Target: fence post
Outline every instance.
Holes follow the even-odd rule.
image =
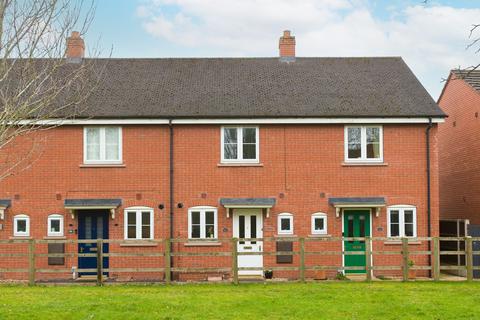
[[[408,276],[409,266],[408,262],[409,262],[408,243],[408,239],[404,237],[403,239],[402,237],[402,254],[403,274],[403,281],[408,281]]]
[[[299,238],[300,250],[300,278],[301,282],[305,282],[305,240],[302,236],[302,238]]]
[[[35,283],[35,241],[34,239],[30,239],[29,242],[28,259],[29,257],[29,285],[34,285]]]
[[[473,279],[473,251],[472,238],[468,235],[465,240],[466,240],[465,248],[466,254],[466,265],[467,281],[472,281]]]
[[[97,285],[100,286],[102,285],[103,281],[103,240],[101,239],[97,239]]]
[[[171,282],[171,240],[170,238],[166,238],[165,241],[164,253],[165,261],[165,280],[166,284],[170,284]]]
[[[365,240],[365,248],[366,268],[366,279],[367,281],[371,281],[372,279],[372,250],[371,245],[372,247],[371,239],[370,237],[366,237]]]
[[[232,271],[233,283],[236,285],[238,285],[239,281],[238,280],[238,239],[236,238],[232,238],[232,244],[231,242],[232,248]]]
[[[439,255],[440,250],[439,239],[438,237],[434,237],[433,240],[433,271],[434,281],[439,281],[440,279],[440,253]]]

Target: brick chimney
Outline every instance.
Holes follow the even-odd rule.
[[[295,59],[295,37],[291,35],[289,30],[285,30],[282,37],[280,37],[279,44],[279,52],[280,58],[281,60],[290,61],[294,61]]]
[[[73,31],[70,37],[67,38],[66,51],[66,59],[80,60],[84,57],[85,51],[85,47],[84,40],[80,37],[80,33],[77,31]]]

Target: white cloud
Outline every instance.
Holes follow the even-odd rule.
[[[476,56],[474,50],[467,50],[469,28],[474,23],[480,23],[480,9],[458,9],[445,6],[412,6],[404,8],[402,12],[392,12],[389,18],[375,17],[365,0],[182,0],[146,0],[137,10],[137,14],[142,20],[144,29],[153,36],[187,48],[194,48],[210,56],[277,56],[277,42],[282,30],[290,28],[297,39],[297,56],[381,56],[385,55],[402,56],[434,97],[437,97],[442,87],[441,78],[448,74],[448,70],[459,66],[467,67],[480,60],[480,54]]]

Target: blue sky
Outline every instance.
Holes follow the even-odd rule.
[[[443,85],[441,80],[448,75],[449,68],[466,67],[480,63],[480,54],[475,54],[475,50],[466,50],[471,24],[480,23],[480,0],[443,0],[431,1],[426,5],[420,0],[293,0],[98,0],[95,19],[86,36],[87,46],[99,42],[103,55],[111,53],[113,57],[204,57],[277,56],[278,38],[284,29],[291,29],[297,40],[297,56],[402,56],[433,97],[437,98]]]

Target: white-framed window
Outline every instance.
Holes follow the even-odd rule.
[[[21,214],[19,215],[14,216],[14,236],[22,237],[26,237],[30,236],[30,217],[24,214]]]
[[[154,212],[153,208],[145,207],[131,207],[124,210],[124,236],[126,240],[132,240],[153,239],[154,235]]]
[[[383,126],[357,126],[353,125],[351,126],[345,126],[345,141],[344,145],[345,147],[345,162],[383,162]]]
[[[121,127],[108,126],[104,127],[92,126],[84,127],[84,163],[89,164],[117,164],[122,163],[122,132]]]
[[[293,215],[290,213],[280,213],[278,216],[278,234],[281,235],[292,235],[294,231],[293,220]]]
[[[221,163],[259,163],[259,128],[255,126],[225,126],[221,128]]]
[[[48,226],[47,235],[50,236],[63,236],[64,234],[64,218],[62,215],[58,214],[52,214],[48,216],[47,221],[47,228]]]
[[[407,205],[395,205],[387,208],[388,237],[417,237],[416,206]]]
[[[188,239],[215,239],[218,237],[217,230],[217,208],[213,207],[205,206],[195,207],[189,208],[188,213]]]
[[[327,234],[327,214],[326,214],[322,212],[318,212],[311,215],[311,234],[314,235],[323,235]]]

